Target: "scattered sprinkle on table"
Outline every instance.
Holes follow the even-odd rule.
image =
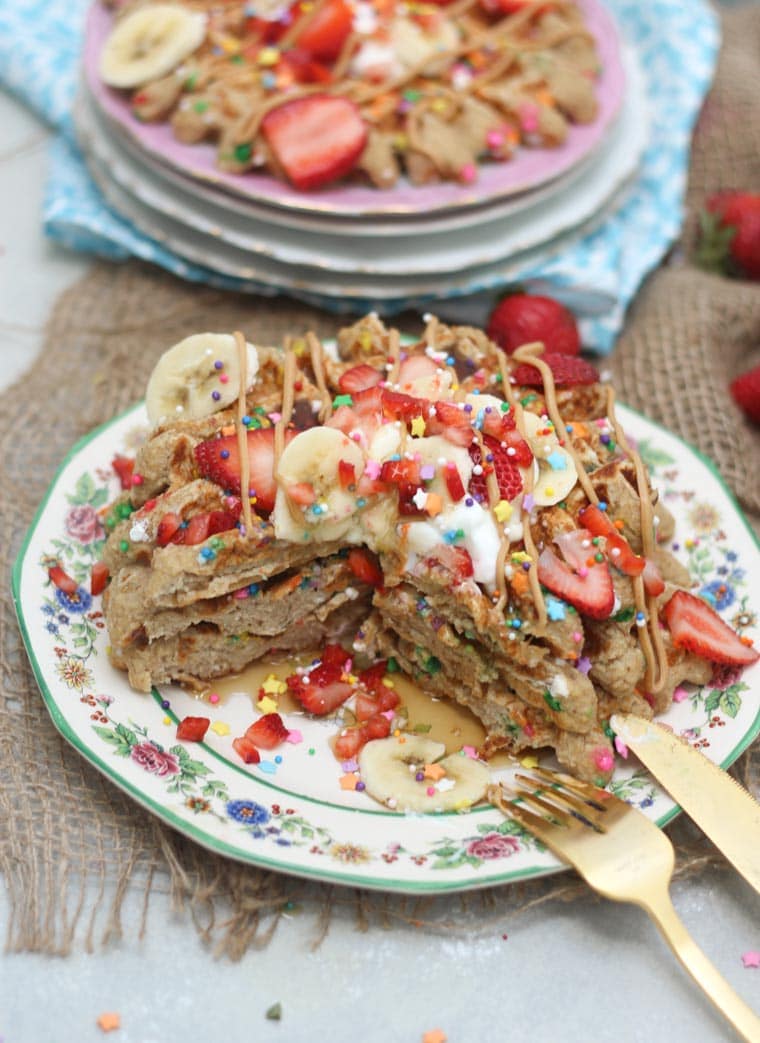
[[[742,961],[745,968],[760,968],[760,951],[746,951],[742,956]]]
[[[120,1015],[115,1012],[106,1012],[97,1017],[97,1024],[102,1032],[109,1032],[117,1030],[121,1027],[120,1022]]]
[[[436,1028],[424,1033],[422,1037],[422,1043],[446,1043],[447,1037],[443,1030]]]
[[[268,1020],[273,1020],[277,1021],[281,1020],[282,1014],[282,1006],[279,1001],[268,1008],[265,1015]]]

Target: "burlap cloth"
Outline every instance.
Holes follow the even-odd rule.
[[[409,899],[379,896],[314,884],[236,864],[206,852],[142,811],[64,743],[48,718],[25,656],[10,599],[4,598],[0,623],[2,690],[0,704],[0,871],[8,890],[11,911],[6,940],[8,950],[66,954],[74,944],[95,947],[122,933],[139,933],[150,923],[148,897],[154,893],[184,909],[214,950],[235,957],[269,938],[287,901],[319,911],[318,930],[326,929],[337,903],[352,905],[360,925],[408,921],[428,930],[452,929],[464,901],[468,907],[468,931],[541,902],[575,897],[584,890],[573,874],[475,893],[467,898]],[[760,189],[760,9],[749,7],[725,14],[724,45],[716,81],[696,132],[683,241],[639,294],[611,363],[621,399],[664,424],[712,457],[755,524],[760,517],[760,433],[745,422],[726,393],[729,379],[757,359],[760,348],[760,288],[700,272],[689,265],[698,210],[708,192],[721,188]],[[335,332],[334,318],[290,301],[271,302],[196,288],[136,262],[120,266],[99,264],[59,300],[50,319],[42,352],[29,374],[0,398],[1,489],[0,508],[0,555],[5,581],[26,529],[62,456],[77,438],[142,396],[146,379],[161,350],[188,333],[204,329],[244,329],[264,341],[278,342],[285,333],[310,328],[325,336]],[[668,829],[678,849],[678,873],[695,873],[722,861],[698,830],[682,819]],[[121,908],[125,894],[135,890],[145,896],[142,923],[122,925]],[[757,787],[760,776],[760,750],[756,745],[734,769],[746,784]],[[408,329],[417,329],[418,318],[409,316]]]

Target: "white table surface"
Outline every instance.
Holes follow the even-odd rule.
[[[65,959],[29,954],[0,956],[0,1043],[89,1043],[107,1038],[116,1043],[163,1043],[167,1041],[246,1043],[419,1043],[425,1031],[442,1028],[450,1043],[608,1043],[664,1043],[729,1041],[735,1038],[673,958],[644,914],[633,908],[585,898],[570,904],[555,903],[493,922],[461,909],[458,897],[449,899],[452,930],[438,934],[406,926],[358,932],[352,912],[337,909],[325,942],[313,952],[316,923],[312,913],[296,913],[283,921],[268,948],[250,952],[238,964],[213,960],[186,919],[172,915],[167,895],[152,896],[147,939],[140,943],[131,937],[91,956],[79,951]],[[8,97],[0,95],[0,385],[5,387],[30,364],[39,348],[44,322],[57,295],[87,269],[87,261],[47,244],[40,231],[39,214],[47,159],[44,128]],[[672,885],[674,905],[701,947],[746,1001],[760,1013],[760,969],[743,968],[741,953],[760,949],[760,898],[728,869]],[[119,1011],[122,1028],[106,1037],[95,1024],[103,1011]],[[127,895],[123,923],[138,923],[141,897]],[[267,1021],[264,1013],[276,1000],[282,1004],[282,1021]],[[9,912],[0,882],[0,939]]]

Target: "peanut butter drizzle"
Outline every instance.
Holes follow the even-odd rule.
[[[286,336],[284,343],[283,381],[283,393],[280,417],[275,426],[274,437],[274,468],[275,476],[284,447],[285,432],[292,416],[294,402],[295,388],[296,359],[291,336]]]
[[[337,81],[344,77],[350,62],[361,40],[360,34],[351,31],[346,39],[334,64],[332,70],[332,80]]]
[[[237,404],[237,437],[241,471],[240,482],[243,520],[246,536],[250,535],[252,528],[252,517],[250,499],[250,464],[248,447],[247,428],[243,421],[247,414],[247,401],[246,396],[247,386],[248,357],[246,339],[240,331],[235,331],[234,336],[238,354],[239,376],[239,382]]]
[[[391,385],[395,385],[398,381],[401,364],[401,347],[399,331],[394,328],[389,331],[388,353],[392,355],[394,361],[391,369],[388,375],[387,380]]]
[[[664,688],[667,678],[667,654],[660,630],[656,598],[646,594],[643,576],[633,577],[633,588],[637,612],[643,612],[646,618],[646,627],[637,627],[646,665],[644,684],[649,692],[656,694]],[[633,462],[636,474],[637,491],[639,496],[642,548],[644,556],[651,559],[655,551],[654,530],[654,513],[651,501],[651,491],[646,470],[639,454],[632,449],[615,413],[615,388],[607,387],[607,415],[613,427],[617,443]]]
[[[523,510],[522,533],[525,550],[531,559],[531,567],[527,573],[530,591],[537,617],[535,632],[539,636],[545,632],[548,620],[545,602],[541,591],[537,572],[538,550],[533,539],[530,527],[530,512]],[[510,374],[504,353],[499,350],[498,363],[504,396],[514,413],[517,429],[524,438],[526,433],[523,417],[524,411],[510,382]],[[497,557],[497,567],[503,573],[510,542],[500,533],[501,542],[500,551]],[[527,468],[524,477],[524,491],[523,502],[533,489],[533,466]]]
[[[332,413],[332,399],[326,381],[324,366],[323,349],[320,339],[310,330],[305,337],[308,345],[312,367],[316,383],[322,399],[322,403],[318,416],[323,424],[329,419]]]

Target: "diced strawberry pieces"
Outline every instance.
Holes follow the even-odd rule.
[[[541,356],[541,360],[549,366],[554,378],[554,382],[557,387],[566,387],[592,385],[600,380],[600,375],[593,365],[580,357],[556,353],[546,352]],[[529,363],[522,363],[515,368],[512,374],[514,384],[519,386],[543,388],[543,376],[537,367]]]
[[[301,190],[313,189],[345,176],[355,167],[367,141],[367,127],[357,106],[346,97],[323,94],[312,94],[285,102],[267,112],[261,123],[262,132],[279,165],[295,187]]]
[[[384,579],[377,557],[370,551],[362,547],[355,547],[350,550],[347,557],[348,566],[359,581],[374,587],[382,587]]]
[[[184,530],[181,529],[182,521],[181,517],[175,512],[168,512],[164,514],[159,522],[156,533],[156,542],[158,546],[163,547],[173,542],[183,542]]]
[[[71,595],[76,594],[78,586],[75,580],[67,574],[59,564],[48,568],[48,577],[54,585],[64,593]]]
[[[658,567],[653,560],[646,558],[642,575],[646,594],[653,597],[657,597],[665,590],[665,583]]]
[[[501,499],[511,501],[522,491],[523,485],[522,477],[513,457],[491,436],[486,435],[483,440],[486,451],[486,458],[484,462],[479,443],[475,442],[470,446],[469,452],[474,466],[483,467],[483,473],[472,475],[469,484],[469,493],[483,501],[487,501],[487,474],[494,470]]]
[[[285,725],[279,713],[273,712],[262,716],[246,729],[245,737],[258,748],[270,750],[278,746],[288,738],[289,730]]]
[[[460,474],[456,464],[451,461],[447,461],[443,467],[443,475],[447,490],[453,502],[460,502],[464,497],[466,491]]]
[[[308,712],[316,716],[324,716],[334,711],[351,696],[353,689],[350,683],[339,681],[324,682],[317,676],[315,680],[305,681],[300,677],[301,684],[290,686],[290,677],[288,682],[295,697]],[[309,676],[313,678],[319,674],[318,668]]]
[[[474,430],[471,424],[471,418],[472,414],[467,412],[451,402],[437,401],[434,404],[435,418],[436,422],[430,425],[431,433],[439,433],[453,444],[463,446],[470,446],[475,436]]]
[[[349,461],[341,459],[338,463],[338,475],[339,483],[342,489],[347,489],[356,483],[355,465]]]
[[[376,693],[359,691],[356,698],[355,709],[357,720],[366,721],[378,714],[385,713],[396,708],[400,701],[400,696],[396,690],[381,685]]]
[[[507,432],[514,431],[516,426],[513,410],[501,410],[494,407],[486,407],[482,415],[482,431],[499,441],[503,439]]]
[[[274,475],[274,428],[261,428],[247,431],[247,440],[250,478],[249,487],[250,496],[255,496],[255,506],[257,513],[269,513],[273,509],[277,487]],[[241,495],[241,464],[238,448],[238,440],[235,434],[203,441],[195,447],[194,453],[199,472],[205,478],[236,494]],[[286,432],[286,442],[294,436],[294,432]]]
[[[376,713],[358,725],[344,729],[336,738],[334,744],[334,751],[337,758],[342,761],[350,761],[355,759],[363,747],[370,741],[381,738],[385,738],[390,734],[391,722],[383,713]]]
[[[336,758],[340,761],[354,761],[366,742],[362,725],[343,729],[336,737],[333,748]]]
[[[383,682],[387,674],[387,660],[381,660],[359,672],[358,676],[361,684],[369,691],[376,695],[382,690],[387,690]]]
[[[111,462],[112,467],[119,479],[122,490],[130,490],[133,485],[132,481],[135,463],[135,459],[126,457],[122,455],[116,455]]]
[[[413,390],[413,382],[417,380],[431,378],[439,372],[439,366],[430,358],[426,355],[410,355],[402,362],[399,368],[398,383],[399,387],[402,392]]]
[[[474,570],[471,556],[465,548],[442,543],[434,547],[428,560],[435,564],[443,565],[452,575],[454,582],[461,582],[473,576]]]
[[[745,644],[738,634],[702,599],[686,591],[678,590],[665,605],[664,615],[674,644],[712,662],[724,664],[747,666],[757,661],[760,654],[751,644]]]
[[[233,748],[245,764],[259,763],[261,758],[259,751],[255,744],[245,736],[234,738],[232,744]]]
[[[100,561],[92,564],[90,579],[90,591],[93,596],[97,596],[103,593],[109,578],[109,568],[104,562]]]
[[[611,564],[624,574],[630,576],[636,576],[645,571],[646,559],[634,552],[627,540],[623,537],[606,512],[602,511],[594,504],[590,504],[579,512],[578,517],[579,522],[594,536],[605,537],[607,552]]]
[[[368,364],[359,364],[345,371],[338,379],[338,386],[341,393],[353,395],[377,386],[383,378],[381,373]]]
[[[296,504],[307,507],[313,504],[316,500],[316,493],[312,484],[308,482],[289,483],[286,490],[288,497]]]
[[[366,741],[387,737],[390,733],[391,727],[391,722],[382,712],[378,712],[364,722],[363,729]]]
[[[206,717],[196,716],[187,716],[177,725],[176,737],[181,740],[186,741],[199,742],[203,740],[210,725],[210,719]]]
[[[516,429],[505,431],[500,441],[505,443],[507,454],[513,462],[519,467],[529,467],[533,460],[533,455],[529,445]],[[508,451],[513,449],[513,453]]]
[[[336,643],[326,644],[319,661],[324,669],[332,671],[337,675],[343,672],[350,657],[343,647]]]
[[[411,486],[415,488],[419,487],[421,482],[419,461],[412,459],[402,458],[397,460],[387,460],[382,464],[380,472],[380,479],[386,483],[402,486]]]
[[[298,47],[294,47],[281,54],[280,66],[290,70],[296,82],[302,84],[327,84],[332,82],[333,78],[332,72],[328,66],[314,59],[310,54]]]
[[[575,607],[580,613],[594,619],[608,619],[614,606],[615,595],[610,572],[606,563],[599,563],[591,566],[583,576],[574,572],[549,548],[545,548],[538,559],[538,579],[551,592]]]
[[[338,57],[348,36],[352,30],[353,20],[353,9],[343,0],[327,0],[299,33],[297,37],[298,49],[323,62],[332,62]]]
[[[230,531],[236,528],[240,515],[240,507],[236,505],[238,510],[234,511],[229,510],[216,510],[209,512],[208,535],[211,536]]]
[[[419,398],[387,389],[382,389],[382,410],[385,417],[407,423],[418,417],[426,418],[431,404],[425,399]]]

